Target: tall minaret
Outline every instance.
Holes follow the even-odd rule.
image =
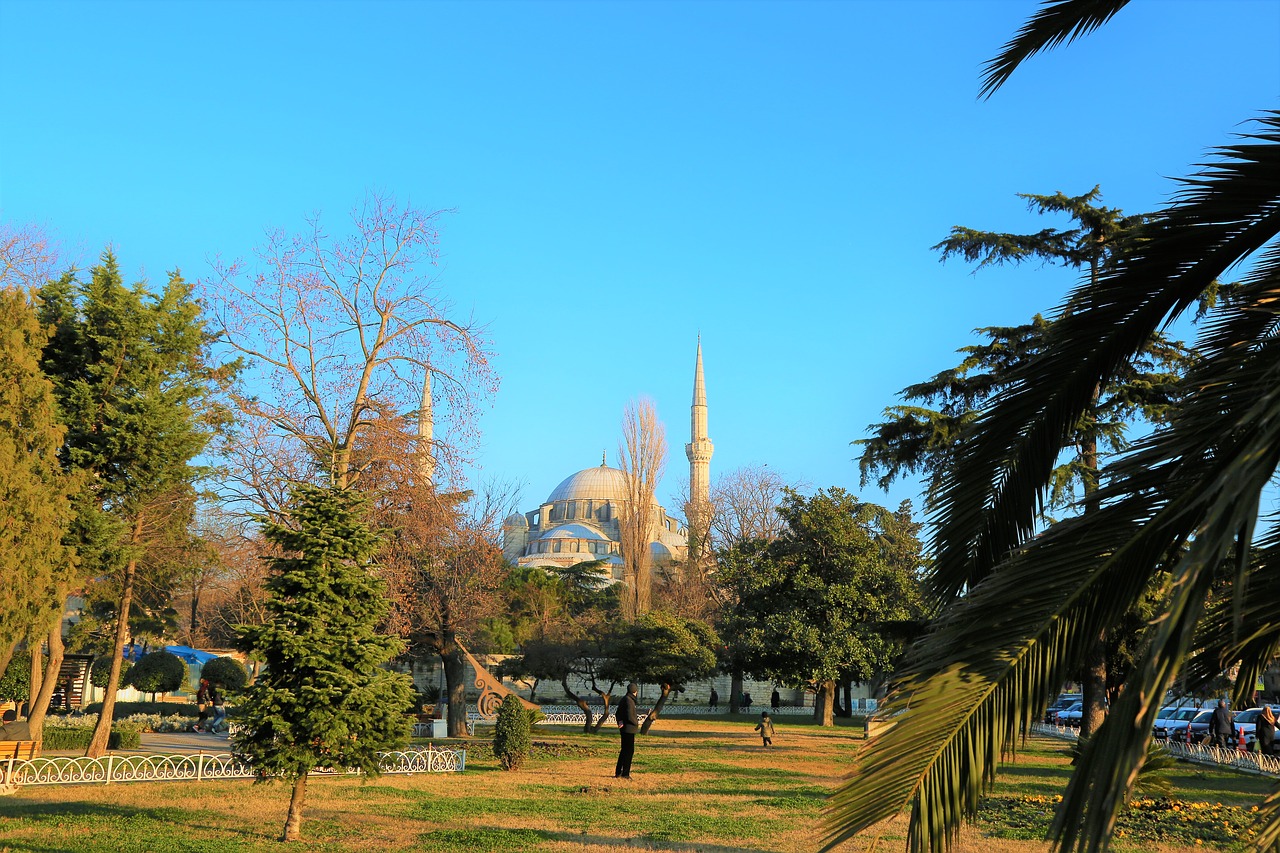
[[[699,335],[695,371],[693,397],[691,408],[691,441],[686,446],[686,455],[690,463],[688,520],[689,556],[691,560],[699,558],[706,551],[710,513],[710,489],[709,464],[715,448],[708,437],[708,420],[701,345]]]

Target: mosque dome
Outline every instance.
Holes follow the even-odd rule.
[[[592,500],[627,501],[626,477],[623,471],[603,465],[582,470],[565,479],[553,491],[547,499],[546,504],[561,501]]]
[[[523,514],[519,513],[514,513],[506,518],[503,523],[504,527],[516,529],[527,529],[529,525],[527,520]]]
[[[558,526],[543,534],[540,539],[564,539],[609,541],[608,537],[598,530],[581,524],[571,523]]]

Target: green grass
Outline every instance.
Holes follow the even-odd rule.
[[[765,751],[752,731],[753,721],[719,722],[701,719],[666,723],[640,739],[631,783],[611,778],[617,733],[539,730],[530,762],[519,772],[500,771],[487,744],[468,742],[467,773],[390,777],[317,779],[309,785],[301,849],[335,851],[424,849],[448,851],[524,851],[552,853],[607,853],[636,845],[658,850],[801,852],[817,848],[825,798],[850,768],[851,752],[862,743],[860,729],[780,725],[777,748]],[[111,851],[274,851],[288,801],[288,786],[233,781],[30,788],[0,799],[0,851],[44,853]],[[1251,805],[1261,800],[1272,784],[1264,779],[1180,764],[1173,772],[1177,802],[1145,801],[1122,820],[1113,850],[1124,853],[1186,847],[1199,839],[1202,849],[1239,851]],[[1043,850],[1042,838],[1070,770],[1065,744],[1033,740],[1003,772],[980,814],[978,826],[957,849],[966,853]],[[883,828],[884,850],[901,849],[906,824],[900,818]]]

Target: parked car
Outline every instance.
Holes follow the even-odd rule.
[[[1054,720],[1057,725],[1062,726],[1078,727],[1081,725],[1083,701],[1075,701],[1071,705],[1064,709],[1057,712]]]
[[[1210,708],[1199,712],[1186,724],[1179,737],[1174,738],[1188,744],[1207,744],[1210,738],[1209,731],[1214,711]],[[1243,737],[1242,727],[1237,723],[1234,727],[1233,735],[1227,740],[1229,748],[1235,748]]]
[[[1044,717],[1045,723],[1055,723],[1057,713],[1066,709],[1074,703],[1082,701],[1082,695],[1075,693],[1065,693],[1060,695],[1047,707]]]
[[[1204,709],[1197,706],[1189,706],[1184,705],[1163,709],[1153,724],[1153,734],[1156,739],[1164,740],[1172,736],[1175,732],[1185,729],[1187,723]]]

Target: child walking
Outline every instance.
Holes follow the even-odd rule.
[[[762,737],[764,747],[771,747],[774,734],[774,725],[768,712],[761,712],[761,720],[754,729],[760,732]]]

